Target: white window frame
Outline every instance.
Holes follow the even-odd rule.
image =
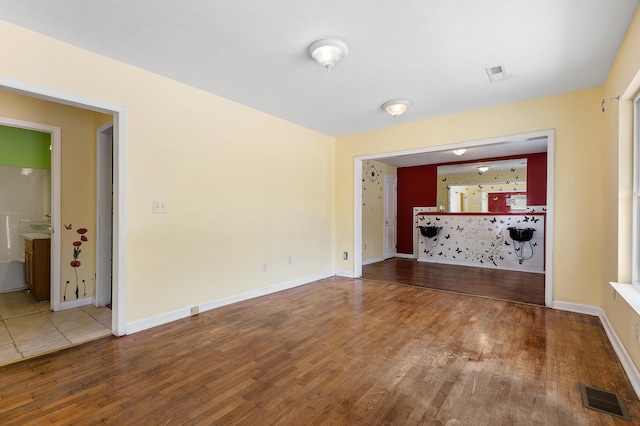
[[[632,279],[634,286],[640,288],[640,92],[634,99],[633,138],[633,185],[632,206],[633,210],[632,249]]]

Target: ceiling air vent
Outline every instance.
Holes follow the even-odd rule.
[[[489,67],[485,68],[486,71],[489,78],[490,82],[494,82],[506,79],[507,77],[504,66],[503,65],[499,65],[497,66]]]

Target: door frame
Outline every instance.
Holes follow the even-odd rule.
[[[95,305],[99,307],[104,306],[111,301],[112,293],[111,289],[113,273],[112,269],[113,237],[113,132],[114,124],[112,120],[97,128],[96,133],[96,256]]]
[[[383,182],[383,256],[384,260],[395,257],[397,253],[396,242],[397,244],[397,176],[384,175]],[[387,241],[388,237],[387,228],[388,227],[387,220],[387,206],[390,199],[393,201],[393,217],[394,225],[393,223],[394,231],[393,252],[392,254],[386,250],[389,241]],[[394,189],[390,195],[387,189],[387,182],[392,182]]]
[[[50,298],[51,310],[57,311],[61,310],[60,293],[60,259],[61,253],[60,246],[61,244],[60,231],[60,175],[61,129],[60,127],[14,119],[6,117],[0,117],[0,125],[37,131],[51,134],[51,163],[50,210],[51,239],[50,270]]]
[[[548,129],[539,131],[472,141],[454,143],[395,152],[364,155],[354,157],[354,191],[353,268],[353,278],[362,278],[362,166],[364,161],[371,160],[380,160],[386,158],[414,154],[445,151],[461,148],[470,148],[509,142],[516,140],[520,141],[532,138],[546,137],[547,141],[547,201],[545,241],[545,305],[551,308],[553,304],[553,261],[554,211],[555,129]]]
[[[126,202],[125,193],[126,173],[125,169],[126,159],[126,107],[98,100],[88,98],[74,94],[5,77],[0,75],[0,89],[11,92],[43,100],[112,115],[114,124],[113,141],[113,207],[114,211],[113,224],[113,289],[112,312],[112,333],[117,336],[126,335],[126,217],[125,212]],[[57,265],[59,278],[60,263],[58,260]],[[58,155],[55,160],[60,160]],[[60,297],[58,292],[58,302]],[[59,248],[55,251],[60,252]]]

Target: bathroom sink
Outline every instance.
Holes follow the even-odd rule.
[[[535,229],[531,228],[518,228],[510,227],[506,229],[508,229],[511,239],[515,241],[526,242],[531,240],[533,236]]]
[[[436,236],[441,228],[442,227],[432,226],[419,226],[420,231],[423,236],[428,238],[432,238]]]

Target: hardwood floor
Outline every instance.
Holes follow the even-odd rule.
[[[621,394],[635,423],[640,419],[640,405],[597,317],[570,313],[540,307],[365,280],[332,278],[267,296],[227,306],[129,336],[104,339],[0,368],[0,425],[76,424],[214,425],[296,425],[319,424],[352,425],[394,424],[465,425],[625,425],[631,422],[582,407],[579,382]]]
[[[381,262],[363,266],[363,278],[393,283],[417,286],[503,300],[540,305],[545,306],[545,274],[494,269],[419,262],[414,259],[392,258]]]

